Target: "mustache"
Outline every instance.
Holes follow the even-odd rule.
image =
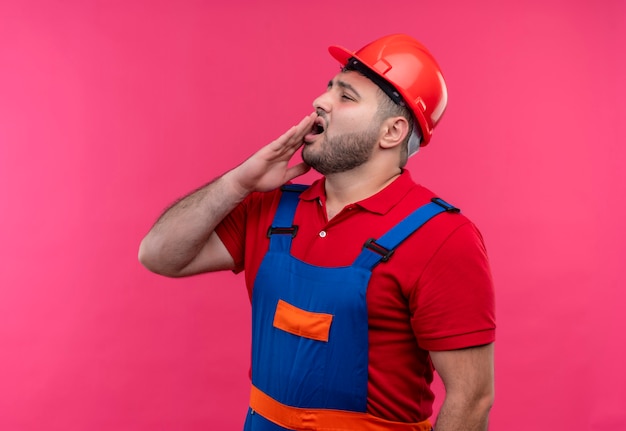
[[[316,108],[316,114],[320,117],[325,120],[327,119],[327,115],[325,111],[320,108]]]

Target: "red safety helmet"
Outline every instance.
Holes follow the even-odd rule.
[[[413,113],[421,129],[422,134],[421,147],[429,143],[434,128],[440,120],[445,110],[447,103],[447,88],[439,66],[430,52],[420,43],[408,35],[396,34],[383,37],[374,41],[357,51],[352,52],[342,47],[336,46],[329,47],[329,53],[343,65],[347,65],[350,59],[354,59],[361,63],[377,75],[367,76],[381,87],[380,78],[393,86]]]

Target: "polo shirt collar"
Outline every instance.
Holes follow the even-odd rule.
[[[384,214],[391,210],[415,185],[408,170],[403,169],[402,174],[381,191],[367,198],[355,203],[362,208],[373,213]],[[325,205],[326,198],[325,193],[325,177],[316,181],[300,195],[300,200],[311,201],[318,201]]]

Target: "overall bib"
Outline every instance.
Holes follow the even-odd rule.
[[[366,293],[372,270],[379,262],[388,260],[397,246],[428,220],[441,212],[458,210],[437,198],[415,211],[377,240],[369,239],[352,265],[343,267],[317,267],[293,258],[290,253],[291,243],[297,232],[297,226],[293,226],[293,219],[303,186],[284,186],[281,199],[271,227],[267,232],[270,239],[269,249],[260,266],[252,292],[252,391],[244,431],[320,430],[349,431],[429,431],[431,427],[428,421],[408,424],[384,420],[367,413],[368,357],[368,321]]]

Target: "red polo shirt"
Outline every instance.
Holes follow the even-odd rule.
[[[431,417],[433,397],[430,387],[433,370],[428,351],[450,350],[490,343],[495,340],[495,313],[493,285],[482,237],[474,225],[463,214],[443,213],[430,220],[399,247],[388,262],[380,263],[373,271],[367,293],[369,332],[369,355],[368,412],[388,420],[408,422],[418,422]],[[292,245],[292,256],[316,266],[345,266],[351,264],[368,238],[378,238],[406,216],[436,195],[413,181],[406,170],[395,181],[375,195],[346,207],[330,221],[326,218],[324,180],[319,180],[301,194],[294,221],[300,227]],[[265,233],[272,222],[280,197],[279,190],[267,193],[254,193],[242,202],[215,230],[236,262],[236,272],[244,270],[248,291],[251,296],[255,276],[270,243]]]

